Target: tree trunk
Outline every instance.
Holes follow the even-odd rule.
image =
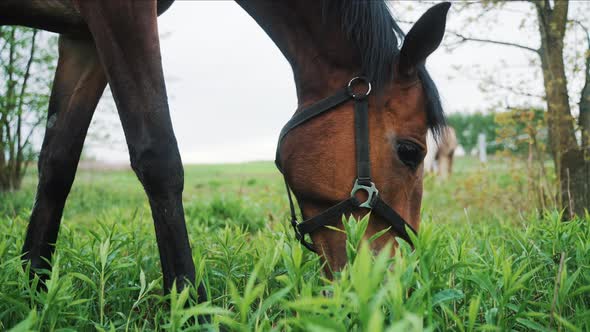
[[[585,83],[581,93],[579,105],[579,125],[581,132],[581,148],[583,152],[583,171],[581,175],[582,179],[581,183],[586,187],[580,189],[585,192],[585,198],[577,203],[590,211],[590,130],[590,34],[587,28],[583,27],[585,31],[587,39],[587,45],[588,49],[585,53]],[[576,213],[581,213],[581,211],[576,211]]]
[[[564,68],[563,47],[563,42],[567,20],[568,1],[556,1],[552,10],[548,2],[536,2],[541,40],[540,54],[546,94],[547,118],[550,146],[555,166],[559,186],[558,199],[559,205],[566,210],[564,217],[570,218],[575,214],[584,215],[584,210],[590,207],[589,166],[584,157],[584,151],[577,143],[575,135],[575,122],[570,109],[567,88],[567,81]]]
[[[581,93],[579,104],[579,124],[581,132],[581,145],[585,152],[587,160],[590,156],[590,31],[586,27],[582,26],[586,34],[588,50],[585,53],[585,65],[584,69],[585,77],[585,83]]]
[[[19,44],[18,39],[27,35],[23,34],[17,35],[17,28],[11,27],[8,33],[3,33],[2,37],[9,48],[7,61],[0,66],[3,74],[7,78],[5,94],[0,105],[0,192],[19,190],[28,164],[32,156],[27,151],[29,144],[30,135],[37,124],[32,125],[31,131],[27,134],[27,127],[31,126],[30,122],[25,124],[24,115],[26,111],[29,93],[29,81],[33,64],[36,56],[36,43],[37,30],[33,30],[31,38],[23,45]],[[22,69],[22,60],[26,60],[26,65]]]
[[[9,53],[7,66],[6,68],[7,76],[5,104],[2,113],[0,125],[4,127],[4,133],[2,143],[3,149],[0,153],[8,156],[7,160],[3,157],[2,159],[3,163],[0,167],[2,174],[0,177],[0,190],[4,191],[8,191],[12,189],[12,162],[14,154],[13,138],[12,138],[10,130],[10,115],[14,112],[15,104],[15,91],[17,83],[14,78],[16,57],[16,28],[12,27],[7,35],[9,46]]]
[[[581,100],[579,104],[579,108],[580,112],[579,117],[579,125],[582,133],[581,140],[582,146],[587,155],[590,151],[590,67],[586,74],[587,78],[586,84],[584,88]]]

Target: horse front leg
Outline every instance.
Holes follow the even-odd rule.
[[[42,269],[50,269],[49,263],[54,252],[64,205],[71,188],[88,128],[97,104],[106,86],[106,78],[97,56],[92,40],[74,39],[61,35],[59,41],[59,58],[50,98],[48,117],[44,139],[38,163],[39,179],[35,202],[30,219],[23,248],[23,262],[30,261],[32,275]],[[47,278],[43,274],[42,279]]]
[[[182,199],[184,180],[182,164],[171,122],[162,68],[157,25],[157,5],[155,1],[110,0],[100,1],[89,1],[79,0],[74,2],[86,21],[95,41],[102,64],[105,69],[117,106],[125,134],[130,154],[131,165],[148,196],[154,222],[163,273],[164,288],[167,293],[175,282],[178,289],[184,288],[186,283],[195,283],[195,269],[185,223]],[[199,301],[206,300],[204,288],[199,287]]]

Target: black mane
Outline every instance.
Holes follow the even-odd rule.
[[[393,18],[385,0],[323,0],[324,15],[335,17],[340,17],[343,32],[360,53],[361,67],[363,74],[370,78],[377,91],[387,83],[393,80],[393,68],[394,62],[398,55],[405,35]],[[427,115],[428,125],[436,134],[440,133],[440,128],[445,125],[445,118],[438,91],[433,81],[425,68],[421,67],[418,72],[427,98]]]

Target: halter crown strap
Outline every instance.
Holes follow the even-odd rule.
[[[277,148],[275,163],[278,169],[283,173],[280,161],[280,149],[282,141],[286,135],[294,128],[326,112],[347,101],[354,100],[355,118],[355,147],[356,153],[357,175],[349,198],[333,206],[322,213],[300,223],[298,222],[291,190],[285,177],[285,184],[288,195],[291,215],[291,224],[294,229],[296,237],[305,247],[312,251],[316,252],[313,245],[305,240],[305,235],[313,232],[319,228],[327,225],[344,214],[350,213],[360,207],[371,209],[373,213],[381,217],[388,222],[396,233],[407,242],[411,243],[411,239],[406,230],[407,226],[412,232],[417,233],[398,213],[380,198],[378,191],[371,178],[368,109],[368,97],[371,91],[371,83],[364,77],[356,77],[351,79],[347,86],[331,96],[317,102],[297,113],[290,119],[281,131]],[[354,86],[359,83],[366,83],[367,90],[363,93],[354,93]],[[356,193],[360,190],[367,192],[367,198],[365,202],[360,202],[356,197]]]

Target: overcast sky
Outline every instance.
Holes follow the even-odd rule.
[[[177,1],[159,20],[163,63],[172,118],[183,161],[187,163],[209,163],[272,160],[279,131],[296,109],[296,97],[291,69],[277,48],[258,25],[234,1]],[[492,69],[503,59],[509,59],[514,73],[526,75],[528,59],[521,51],[505,47],[470,44],[450,53],[441,48],[430,57],[427,65],[440,91],[447,112],[482,110],[490,106],[490,100],[478,90],[478,80],[472,80],[452,69],[458,64]],[[128,156],[121,128],[111,100],[102,103],[91,128],[94,137],[108,135],[110,139],[92,139],[85,153],[101,160],[115,162],[128,162]],[[497,39],[510,38],[517,30],[519,19],[508,15],[497,29]],[[461,18],[449,15],[449,26],[457,25]],[[417,18],[420,12],[403,13],[405,18]]]

